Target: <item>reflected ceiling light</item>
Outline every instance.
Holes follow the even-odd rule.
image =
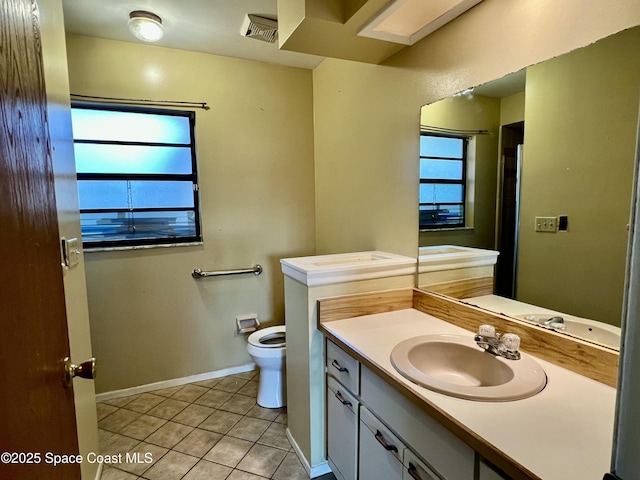
[[[393,0],[380,11],[359,31],[357,35],[408,45],[412,45],[429,34],[451,21],[483,0]]]
[[[140,10],[136,11],[132,11],[129,15],[128,26],[132,34],[139,39],[146,42],[155,42],[161,39],[163,35],[163,30],[162,19],[158,16],[150,12]]]

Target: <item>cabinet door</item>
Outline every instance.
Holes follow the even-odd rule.
[[[360,413],[359,458],[359,480],[402,480],[403,468],[401,456],[405,446],[376,418],[363,406],[361,406]]]
[[[358,401],[341,385],[333,377],[327,376],[327,455],[329,463],[336,477],[340,480],[357,480],[357,453],[358,413]]]

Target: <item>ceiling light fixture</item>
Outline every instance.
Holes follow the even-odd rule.
[[[158,16],[150,12],[140,10],[136,11],[132,11],[129,15],[128,26],[132,34],[139,39],[146,42],[155,42],[161,39],[163,35],[163,30],[162,19]]]

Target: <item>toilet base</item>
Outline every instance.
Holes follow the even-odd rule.
[[[257,402],[261,407],[268,408],[279,408],[286,405],[286,378],[284,368],[275,370],[260,369]]]

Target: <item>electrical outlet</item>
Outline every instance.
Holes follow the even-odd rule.
[[[535,217],[535,232],[557,232],[557,217]]]

